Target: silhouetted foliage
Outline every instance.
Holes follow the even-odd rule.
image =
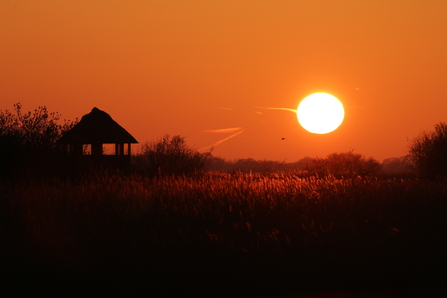
[[[233,163],[223,158],[210,155],[206,160],[204,169],[207,171],[219,171],[226,172],[230,171],[234,169]]]
[[[139,173],[152,176],[159,175],[179,175],[196,173],[204,168],[205,162],[210,155],[210,152],[206,153],[200,153],[188,146],[185,141],[184,137],[177,135],[171,137],[170,135],[165,135],[157,141],[143,144],[141,154],[134,158],[135,162],[134,168]]]
[[[415,138],[410,145],[409,154],[411,165],[420,177],[429,178],[434,178],[438,176],[445,177],[447,176],[447,123],[441,122],[435,125],[435,131],[427,132],[422,132],[421,135]]]
[[[338,177],[379,176],[382,174],[382,165],[376,160],[372,158],[365,158],[360,154],[356,154],[351,151],[344,153],[335,153],[331,154],[326,158],[319,158],[305,157],[297,161],[293,162],[262,160],[255,160],[252,158],[242,158],[235,160],[228,160],[218,157],[210,156],[206,162],[206,170],[213,171],[233,172],[238,171],[244,173],[250,173],[286,172],[292,171],[296,175],[300,177],[317,176],[325,177],[331,175]],[[408,175],[403,169],[405,164],[397,163],[395,164],[389,164],[390,168],[385,166],[388,174],[400,174],[404,173]],[[394,172],[393,169],[400,165],[399,171]]]
[[[398,177],[407,177],[412,175],[413,173],[410,166],[409,161],[409,156],[402,156],[400,157],[395,157],[384,159],[381,165],[383,174],[387,176]]]
[[[288,163],[270,160],[256,160],[252,158],[241,158],[234,160],[227,160],[220,157],[210,156],[207,160],[205,166],[205,170],[210,171],[215,171],[230,172],[239,171],[243,173],[265,173],[269,172],[282,171],[295,170],[297,167],[297,163]]]
[[[309,172],[322,177],[332,175],[338,178],[345,177],[344,178],[362,176],[377,176],[380,172],[380,163],[372,157],[367,158],[360,154],[353,153],[352,151],[341,153],[333,153],[327,156],[327,158],[317,158],[309,162],[306,169]]]
[[[40,106],[32,112],[22,113],[22,104],[16,103],[12,112],[8,110],[0,110],[0,178],[7,178],[22,175],[40,175],[44,172],[48,172],[54,168],[57,158],[61,153],[60,148],[57,144],[57,140],[67,131],[76,124],[76,121],[72,122],[65,120],[62,125],[58,123],[60,116],[57,112],[50,113],[45,106]]]

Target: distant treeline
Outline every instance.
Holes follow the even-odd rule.
[[[292,162],[265,160],[256,160],[252,158],[244,158],[233,160],[228,160],[220,157],[210,156],[206,162],[205,169],[211,171],[220,171],[225,172],[240,171],[246,173],[252,172],[257,173],[281,171],[296,171],[305,176],[317,175],[326,176],[331,174],[335,176],[381,176],[410,176],[415,172],[411,169],[408,156],[387,158],[381,163],[372,158],[366,158],[360,154],[359,155],[351,151],[343,153],[333,153],[324,158],[305,157],[297,161]]]

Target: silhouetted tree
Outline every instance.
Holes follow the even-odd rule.
[[[57,112],[49,113],[45,106],[40,106],[32,112],[23,113],[21,103],[15,103],[13,112],[6,110],[0,110],[0,178],[7,178],[27,174],[36,174],[40,175],[44,172],[49,172],[54,166],[61,149],[57,144],[57,140],[67,131],[76,124],[76,120],[72,122],[65,120],[62,125],[58,123],[60,116]]]
[[[311,163],[316,159],[311,157],[305,156],[307,157],[302,158],[299,160],[295,162],[289,163],[287,166],[289,170],[303,170],[307,168],[310,162]]]
[[[240,158],[233,163],[233,170],[239,170],[239,171],[247,173],[251,171],[254,172],[259,172],[261,171],[261,167],[260,163],[252,158]]]
[[[409,156],[402,156],[400,157],[395,157],[384,159],[381,165],[382,167],[382,171],[385,175],[392,176],[408,176],[412,174],[412,173],[409,162]]]
[[[422,132],[419,136],[414,139],[410,145],[409,152],[409,156],[411,164],[414,169],[420,177],[429,178],[434,178],[438,176],[445,177],[447,176],[447,123],[441,122],[435,125],[435,131],[427,132]]]
[[[200,153],[188,146],[185,141],[184,137],[177,135],[172,137],[169,135],[165,135],[157,141],[153,142],[149,142],[142,145],[141,155],[135,157],[134,167],[137,172],[153,176],[156,175],[178,175],[195,173],[202,170],[208,157],[209,157],[211,153]]]
[[[223,158],[210,155],[207,159],[205,165],[204,169],[208,171],[227,171],[231,169],[232,165],[233,164],[229,162]]]
[[[327,156],[327,158],[319,158],[309,161],[307,168],[308,171],[319,176],[323,176],[332,175],[339,178],[343,177],[370,176],[378,175],[380,170],[380,163],[372,157],[367,158],[360,154],[353,153],[352,151],[341,153],[333,153]]]

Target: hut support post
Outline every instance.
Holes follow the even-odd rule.
[[[92,156],[99,156],[103,155],[103,152],[102,143],[95,143],[91,144],[91,152]]]
[[[115,155],[124,155],[124,143],[116,143],[115,146]]]

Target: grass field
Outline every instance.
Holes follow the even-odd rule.
[[[155,296],[189,294],[209,297],[302,293],[309,292],[444,286],[447,280],[447,180],[428,181],[413,179],[394,179],[384,180],[372,178],[336,179],[299,178],[291,173],[275,172],[266,174],[208,173],[192,177],[177,177],[157,178],[106,176],[74,181],[58,180],[37,183],[29,182],[1,184],[2,267],[8,277],[3,281],[17,292],[33,289],[39,291],[89,292],[92,288],[99,292],[144,293]]]

